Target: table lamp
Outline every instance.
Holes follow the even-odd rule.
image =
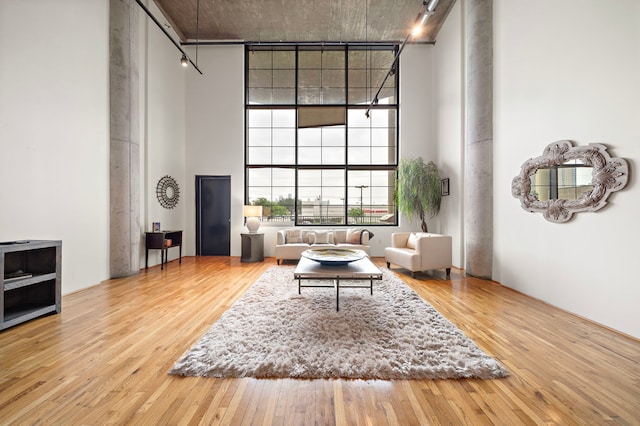
[[[246,219],[246,226],[250,233],[256,233],[260,226],[260,221],[259,219],[262,215],[262,206],[250,205],[245,205],[243,210],[243,214]]]

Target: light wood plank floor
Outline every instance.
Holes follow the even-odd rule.
[[[173,364],[268,267],[276,264],[272,257],[261,263],[241,263],[238,258],[214,257],[187,257],[181,265],[173,260],[162,272],[157,265],[136,276],[109,281],[63,297],[63,313],[32,321],[0,333],[0,424],[244,424],[248,425],[467,424],[640,424],[640,342],[594,324],[491,282],[465,277],[454,269],[450,280],[445,280],[444,273],[418,274],[417,280],[397,269],[399,276],[488,353],[503,363],[512,376],[496,380],[417,380],[413,381],[216,379],[175,377],[166,374]],[[376,257],[375,262],[382,267],[385,260]]]

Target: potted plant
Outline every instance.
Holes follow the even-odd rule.
[[[401,159],[398,170],[398,178],[396,190],[396,205],[398,210],[406,216],[410,218],[416,217],[420,219],[422,232],[428,232],[426,218],[435,216],[439,213],[441,202],[441,183],[437,165],[431,161],[425,165],[423,158],[419,157],[414,159]]]

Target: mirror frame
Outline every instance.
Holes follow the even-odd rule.
[[[158,201],[163,208],[169,209],[173,209],[178,203],[180,196],[180,191],[179,186],[175,179],[168,175],[166,175],[159,180],[156,189],[156,193]],[[172,194],[169,194],[169,190],[171,190]]]
[[[605,146],[601,144],[590,144],[586,146],[576,147],[571,140],[561,140],[549,144],[544,150],[541,156],[529,159],[523,163],[520,174],[512,180],[512,195],[520,200],[523,209],[530,212],[542,212],[545,219],[551,222],[560,223],[569,221],[575,213],[587,211],[597,211],[607,204],[606,200],[612,192],[618,191],[624,188],[628,181],[628,165],[625,159],[610,157]],[[555,199],[546,201],[539,201],[536,196],[531,194],[531,177],[540,168],[561,165],[568,161],[577,159],[582,161],[585,165],[593,167],[592,177],[593,190],[583,193],[578,200]]]

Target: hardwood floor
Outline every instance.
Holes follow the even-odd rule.
[[[416,280],[399,270],[398,275],[490,355],[501,361],[511,374],[509,378],[494,380],[416,380],[412,381],[211,379],[169,376],[167,372],[173,364],[208,328],[276,260],[269,258],[263,263],[241,263],[238,258],[186,257],[181,264],[171,261],[163,271],[157,266],[132,277],[112,280],[63,297],[62,313],[28,322],[0,333],[0,424],[232,424],[263,425],[450,424],[640,424],[640,341],[621,335],[491,282],[462,276],[454,269],[450,280],[445,280],[444,271],[433,276],[418,273]],[[382,267],[385,259],[374,259]]]

